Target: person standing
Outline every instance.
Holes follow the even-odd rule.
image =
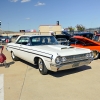
[[[98,33],[97,31],[94,31],[93,40],[95,40],[96,36]]]
[[[96,31],[94,31],[94,35],[98,34],[98,32]]]

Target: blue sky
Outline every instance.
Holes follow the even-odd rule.
[[[95,27],[100,27],[100,0],[38,0],[40,1],[36,0],[0,0],[0,14],[1,26],[2,30],[6,30],[19,31],[20,29],[24,29],[26,30],[30,29],[34,29],[38,30],[39,25],[55,25],[57,20],[60,24],[63,28],[65,28],[69,26],[75,27],[77,24],[81,24],[85,26],[86,28]]]

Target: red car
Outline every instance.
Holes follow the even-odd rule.
[[[85,37],[79,36],[73,36],[70,40],[69,45],[77,47],[85,48],[89,49],[93,51],[94,59],[95,59],[99,58],[100,48],[100,43],[93,40],[89,39]]]

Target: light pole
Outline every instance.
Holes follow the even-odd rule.
[[[0,22],[0,30],[1,28],[1,20]]]
[[[2,33],[1,26],[1,20],[0,23],[0,35]]]

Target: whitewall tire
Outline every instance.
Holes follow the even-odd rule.
[[[17,61],[18,59],[18,57],[14,55],[14,52],[11,52],[11,56],[14,61]]]
[[[38,66],[39,70],[42,75],[46,75],[48,71],[48,70],[45,65],[42,59],[40,57],[38,61]]]

